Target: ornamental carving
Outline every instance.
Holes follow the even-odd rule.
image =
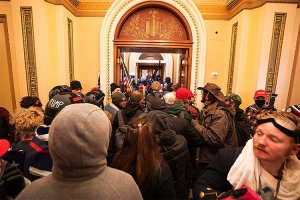
[[[234,73],[234,64],[235,58],[236,44],[237,36],[238,22],[234,23],[236,24],[233,24],[232,28],[231,45],[230,55],[229,66],[228,78],[227,89],[227,94],[228,94],[232,93],[232,89]]]
[[[187,35],[184,27],[177,17],[170,12],[159,8],[146,8],[136,12],[129,17],[125,22],[122,28],[118,38],[121,39],[139,40],[143,39],[144,40],[188,40]]]
[[[73,79],[74,81],[74,60],[73,43],[73,24],[72,20],[68,18],[67,21],[68,19],[68,42],[69,58],[69,75],[70,83]]]
[[[33,24],[32,7],[21,7],[21,11],[20,9],[21,15],[22,28],[23,40],[23,44],[25,65],[26,77],[27,87],[27,91],[29,96],[37,96],[38,98],[38,91],[37,70],[36,65],[35,46],[34,37]]]
[[[266,80],[266,86],[265,90],[271,93],[275,93],[279,69],[280,61],[282,46],[285,27],[285,25],[287,13],[275,13],[274,20],[272,37],[271,44],[268,68]]]

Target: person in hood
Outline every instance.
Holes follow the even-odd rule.
[[[268,92],[264,90],[256,90],[253,98],[255,102],[255,104],[248,106],[245,111],[247,117],[252,129],[254,129],[254,128],[256,125],[257,116],[263,112],[271,110],[274,110],[274,108],[269,108],[269,103]]]
[[[201,90],[202,94],[202,99],[201,101],[204,105],[203,109],[202,109],[200,114],[199,121],[195,120],[192,120],[192,124],[196,130],[202,138],[202,145],[200,146],[200,150],[198,160],[198,164],[197,175],[201,175],[204,169],[208,164],[214,157],[219,149],[225,147],[234,147],[238,145],[235,125],[234,120],[235,111],[224,103],[225,99],[220,87],[213,83],[208,83],[203,87],[199,87],[196,89]]]
[[[71,105],[67,106],[56,116],[51,125],[49,135],[49,147],[53,160],[53,173],[45,178],[37,180],[23,190],[17,199],[105,199],[109,200],[122,199],[142,199],[138,186],[130,175],[124,172],[108,167],[106,158],[111,130],[111,126],[107,117],[103,111],[97,106],[90,104],[80,104],[76,105]]]
[[[49,134],[49,129],[51,124],[53,120],[60,111],[65,107],[70,104],[84,103],[83,99],[75,94],[71,92],[63,92],[57,94],[52,97],[46,105],[44,117],[44,123],[36,128],[34,135],[29,143],[29,148],[26,149],[25,163],[29,165],[29,173],[27,177],[32,181],[50,174],[52,170],[52,159],[49,153],[48,140]]]

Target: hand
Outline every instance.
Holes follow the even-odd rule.
[[[233,199],[237,198],[243,195],[247,192],[247,188],[242,188],[234,190],[230,190],[226,192],[225,192],[218,196],[218,199],[229,199],[227,198]]]

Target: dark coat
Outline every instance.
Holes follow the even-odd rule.
[[[172,175],[169,167],[166,163],[162,162],[157,172],[155,178],[154,176],[152,180],[149,180],[149,182],[146,188],[140,188],[143,198],[144,199],[176,199],[176,194],[174,188]]]
[[[199,161],[202,163],[209,163],[214,157],[218,150],[218,149],[226,147],[236,147],[238,143],[237,138],[235,125],[234,120],[234,112],[228,108],[221,106],[220,107],[217,102],[202,110],[200,118],[200,124],[194,121],[193,120],[193,124],[198,133],[202,136],[203,142],[200,148],[200,152]]]
[[[250,139],[252,138],[253,132],[252,128],[251,127],[250,123],[248,123],[248,120],[246,115],[242,109],[238,108],[237,110],[236,108],[235,122],[236,130],[238,141],[238,146],[241,146],[239,147],[245,146],[246,142]]]
[[[176,141],[172,144],[166,145],[160,144],[160,151],[164,159],[168,164],[171,170],[174,182],[174,186],[176,193],[177,198],[180,199],[187,199],[188,195],[188,193],[189,181],[190,177],[188,177],[189,171],[189,165],[190,161],[188,148],[187,143],[184,137],[180,135],[175,135]]]
[[[227,181],[227,176],[230,169],[241,152],[243,148],[224,148],[219,150],[214,159],[207,167],[205,171],[199,179],[194,183],[193,192],[194,199],[200,199],[199,195],[201,191],[202,192],[207,193],[211,193],[212,197],[215,196],[215,192],[219,193],[224,192],[225,192],[232,189],[232,185]],[[206,199],[210,198],[209,197],[209,194],[207,194]],[[207,188],[211,188],[212,190],[207,191]]]
[[[176,133],[177,134],[184,136],[187,142],[188,147],[192,166],[193,166],[194,169],[196,166],[196,153],[197,147],[199,147],[200,146],[202,142],[202,138],[201,137],[196,131],[191,124],[187,119],[175,116],[173,116],[171,120],[174,130]]]

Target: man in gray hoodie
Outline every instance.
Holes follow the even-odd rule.
[[[21,192],[17,199],[143,199],[138,187],[130,175],[124,172],[108,167],[106,159],[109,142],[109,138],[111,133],[111,125],[105,113],[97,106],[90,104],[74,104],[65,107],[55,118],[51,125],[49,133],[49,147],[53,162],[52,174],[46,177],[35,181]]]

